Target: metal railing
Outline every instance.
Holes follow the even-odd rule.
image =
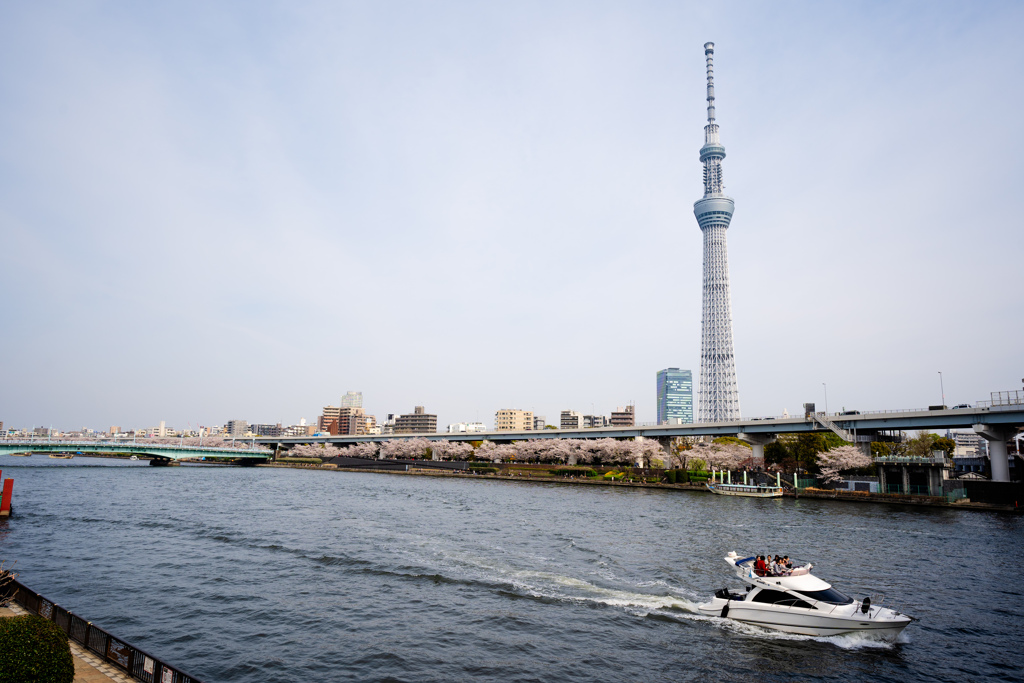
[[[920,495],[929,496],[933,495],[929,486],[921,485],[910,485],[905,487],[900,484],[887,484],[884,493],[908,495]]]
[[[953,502],[967,498],[967,496],[965,488],[956,488],[944,494],[948,502]]]
[[[874,458],[874,463],[913,464],[935,464],[950,465],[951,461],[947,458],[942,456],[917,456],[895,455],[881,455]]]
[[[15,580],[14,600],[28,611],[53,622],[67,634],[69,638],[117,669],[145,683],[202,683],[198,678],[191,676],[136,647],[124,642],[102,629],[54,603]]]

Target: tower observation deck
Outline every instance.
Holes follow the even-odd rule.
[[[707,124],[705,128],[705,142],[700,151],[700,159],[703,165],[704,197],[694,204],[694,212],[703,236],[703,296],[701,358],[698,404],[699,422],[719,422],[740,419],[740,409],[733,345],[729,275],[726,234],[734,212],[734,201],[723,193],[722,161],[725,157],[725,148],[720,142],[718,125],[715,120],[715,100],[713,64],[714,44],[710,42],[704,45],[707,69]]]

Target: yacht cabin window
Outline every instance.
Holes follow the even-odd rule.
[[[809,609],[813,609],[812,605],[789,594],[784,592],[767,589],[763,589],[751,598],[752,602],[775,604],[782,606],[799,607]]]
[[[849,597],[833,588],[829,588],[818,591],[800,591],[801,594],[811,599],[831,604],[842,605],[850,604],[854,602],[853,598]]]

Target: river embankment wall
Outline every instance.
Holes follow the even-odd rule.
[[[465,469],[453,469],[430,466],[425,462],[420,466],[411,465],[406,468],[342,467],[332,464],[286,463],[270,462],[257,465],[257,467],[302,469],[389,474],[395,475],[448,477],[575,486],[595,486],[652,489],[697,493],[713,495],[703,484],[608,480],[604,478],[533,476],[527,473],[475,473]],[[798,489],[786,488],[783,497],[833,500],[847,502],[918,506],[972,510],[1023,513],[1024,507],[1013,504],[989,504],[963,499],[952,502],[941,496],[891,494],[815,489]]]

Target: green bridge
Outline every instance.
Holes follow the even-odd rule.
[[[106,442],[102,441],[74,442],[46,441],[0,441],[0,455],[36,453],[66,453],[86,455],[93,454],[110,455],[114,454],[133,455],[152,458],[154,462],[166,462],[182,460],[197,460],[203,458],[218,458],[234,460],[270,460],[273,456],[273,451],[259,448],[254,449],[232,448],[209,448],[198,446],[177,446],[166,444],[148,444],[144,442]]]

